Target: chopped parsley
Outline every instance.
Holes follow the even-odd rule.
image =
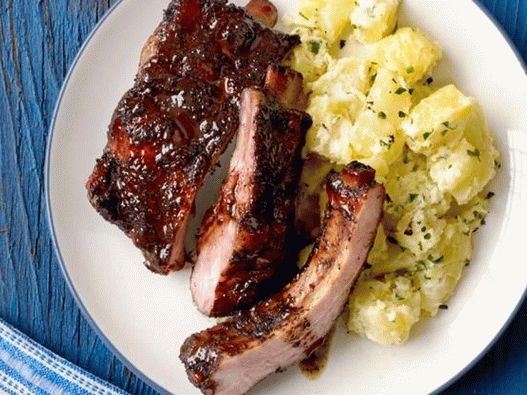
[[[392,144],[390,143],[385,142],[384,140],[380,140],[379,142],[381,146],[387,149],[388,151],[391,148]]]
[[[439,307],[439,309],[446,310],[448,310],[448,305],[444,304],[441,304]]]
[[[451,130],[453,130],[457,129],[457,125],[451,125],[450,122],[446,121],[447,122],[443,122],[442,125]]]
[[[382,111],[379,111],[378,114],[378,118],[382,119],[386,119],[387,118],[386,114]]]
[[[467,150],[467,154],[472,157],[474,157],[478,159],[480,162],[480,152],[477,148],[472,151],[473,150]]]
[[[471,262],[471,260],[469,259],[465,259],[465,265],[463,266],[467,267],[470,266]]]
[[[426,232],[427,229],[424,225],[421,229],[421,232]]]
[[[415,70],[413,66],[410,66],[406,68],[406,73],[409,74],[413,73]]]
[[[301,12],[297,13],[299,14],[299,16],[306,20],[308,20],[308,18]]]
[[[397,240],[393,237],[392,236],[388,236],[387,239],[388,242],[392,244],[399,245]]]
[[[429,77],[426,81],[427,84],[429,85],[433,83],[434,81],[432,77]]]
[[[370,79],[370,83],[373,84],[375,81],[377,77],[377,73],[376,73],[372,75]]]
[[[401,94],[406,92],[408,90],[404,89],[406,88],[400,87],[394,92],[398,95],[402,95]]]
[[[432,133],[433,132],[425,132],[423,135],[423,139],[426,140],[429,138]]]
[[[492,199],[495,195],[495,193],[491,191],[489,192],[488,193],[486,197],[487,200]]]
[[[415,201],[416,199],[419,195],[415,193],[410,193],[408,196],[408,200],[410,203]]]
[[[319,41],[311,40],[309,43],[311,52],[316,55],[319,53],[321,45],[321,42]]]
[[[340,40],[339,47],[340,45],[340,49],[343,49],[346,45],[346,40]]]
[[[381,140],[379,141],[381,146],[389,150],[395,141],[395,137],[394,135],[390,135],[388,138],[388,142]]]
[[[424,235],[424,239],[426,240],[430,240],[432,237],[433,236],[429,233],[427,233]]]
[[[408,91],[411,96],[415,90],[414,88],[410,88]]]
[[[480,220],[484,219],[484,215],[478,211],[473,211],[474,218]]]
[[[441,256],[437,258],[435,258],[431,255],[429,255],[428,258],[429,261],[435,264],[439,264],[440,263],[444,260],[444,256]]]
[[[404,118],[408,115],[404,112],[402,111],[399,111],[398,116],[399,114],[399,118]]]
[[[426,265],[424,261],[419,260],[419,261],[416,262],[416,269],[417,271],[421,271],[425,269],[426,269]]]

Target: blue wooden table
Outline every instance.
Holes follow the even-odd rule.
[[[115,0],[0,0],[0,317],[4,319],[53,351],[82,367],[132,393],[151,394],[155,392],[133,375],[101,342],[80,313],[63,279],[51,245],[49,229],[46,221],[43,176],[45,144],[55,102],[65,75],[84,39]],[[450,388],[446,393],[477,394],[527,394],[527,302],[521,309],[509,328],[486,356],[468,373]],[[515,44],[521,56],[527,61],[527,0],[481,0],[482,4],[499,22]]]

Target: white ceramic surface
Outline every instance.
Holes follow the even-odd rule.
[[[417,26],[442,45],[445,55],[438,72],[437,83],[453,81],[466,93],[477,98],[483,108],[501,151],[503,166],[493,186],[497,193],[487,225],[477,235],[475,256],[447,310],[434,319],[425,320],[416,327],[409,342],[403,346],[387,348],[345,333],[340,324],[331,349],[328,367],[320,378],[314,381],[308,380],[294,366],[285,373],[271,376],[255,388],[254,394],[364,394],[423,393],[433,391],[450,381],[474,361],[499,333],[513,314],[524,293],[527,283],[524,221],[527,216],[527,77],[513,51],[495,26],[475,4],[467,0],[405,0],[400,24]],[[200,315],[192,304],[189,288],[189,269],[164,277],[153,275],[143,267],[141,254],[117,228],[107,223],[92,209],[87,200],[84,184],[106,142],[106,129],[118,100],[132,83],[142,45],[158,23],[168,0],[124,0],[110,14],[87,43],[66,83],[57,111],[49,148],[47,181],[50,216],[55,231],[55,240],[67,279],[85,314],[112,349],[134,369],[160,388],[181,395],[198,393],[188,382],[178,356],[180,343],[191,333],[211,325],[213,321]],[[199,197],[201,209],[213,200],[221,176],[219,172]],[[290,0],[275,0],[282,14],[294,8]]]

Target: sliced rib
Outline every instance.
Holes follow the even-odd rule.
[[[280,264],[284,262],[291,247],[296,191],[301,165],[301,151],[307,131],[312,124],[308,114],[300,111],[287,109],[277,102],[272,93],[283,103],[291,103],[291,96],[284,94],[285,88],[273,91],[276,84],[268,82],[268,90],[249,88],[242,93],[241,108],[241,119],[236,148],[232,158],[228,176],[222,188],[218,202],[206,213],[202,224],[197,245],[197,258],[191,279],[191,288],[194,300],[200,311],[208,316],[224,316],[242,308],[250,307],[264,294],[265,284],[273,275]],[[281,81],[280,86],[302,86],[302,77],[291,70],[271,67],[268,73],[268,81]]]
[[[173,0],[165,13],[164,19],[144,47],[134,87],[125,94],[113,116],[108,134],[108,143],[87,184],[90,202],[105,219],[119,226],[143,252],[148,269],[162,274],[181,269],[185,262],[183,241],[197,192],[238,128],[239,96],[244,88],[255,85],[263,86],[268,65],[281,62],[299,41],[298,37],[275,32],[257,22],[243,9],[226,4],[226,0]]]
[[[321,232],[306,267],[286,288],[269,299],[209,329],[193,335],[187,339],[181,348],[180,358],[185,365],[190,380],[206,394],[244,394],[257,383],[273,372],[284,369],[308,356],[321,344],[321,340],[329,331],[344,307],[351,288],[360,272],[371,248],[382,213],[385,192],[383,186],[374,183],[374,170],[356,162],[349,165],[340,173],[331,173],[327,182],[328,202]]]

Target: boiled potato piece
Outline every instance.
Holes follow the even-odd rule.
[[[409,111],[411,104],[411,98],[403,78],[386,69],[380,69],[375,76],[374,82],[366,99],[367,109],[361,113],[353,127],[351,144],[358,158],[365,159],[378,155],[389,165],[400,155],[404,146],[404,138],[399,132],[399,125]],[[383,176],[382,171],[379,176]]]
[[[330,70],[311,85],[312,95],[329,94],[338,98],[343,96],[352,95],[362,95],[364,98],[364,94],[370,87],[370,79],[374,72],[372,65],[368,62],[352,58],[343,58],[335,61]]]
[[[361,0],[351,14],[351,21],[353,32],[353,37],[362,43],[371,43],[379,41],[394,30],[397,22],[397,12],[400,4],[400,0]]]
[[[302,0],[299,5],[298,14],[293,18],[297,23],[308,25],[319,31],[330,45],[334,44],[341,36],[345,30],[350,24],[350,15],[355,6],[355,2],[348,0]]]
[[[410,279],[402,276],[391,276],[383,281],[375,279],[369,279],[359,282],[350,298],[349,306],[350,312],[350,317],[348,321],[348,329],[383,345],[395,345],[403,343],[408,339],[412,326],[420,319],[421,311],[420,293],[415,290]]]
[[[355,1],[345,0],[322,0],[320,3],[322,4],[319,10],[319,24],[320,28],[324,33],[329,43],[333,44],[338,41],[345,30],[350,24],[350,15],[355,5]]]
[[[383,39],[376,44],[373,50],[372,58],[383,67],[395,72],[404,77],[410,83],[414,83],[430,73],[442,56],[442,52],[439,46],[415,29],[406,27],[398,29],[394,34]]]
[[[396,229],[395,236],[400,246],[409,250],[416,256],[425,254],[439,242],[446,225],[446,220],[435,217],[433,210],[420,209],[413,212],[408,212],[399,222]]]
[[[430,160],[430,175],[438,187],[441,191],[450,193],[456,200],[458,204],[463,204],[467,203],[480,192],[495,174],[494,159],[486,150],[482,152],[465,139],[463,139],[455,146],[450,149],[443,148],[435,155]]]
[[[303,74],[304,80],[307,83],[313,82],[325,74],[328,69],[335,61],[329,52],[328,45],[321,33],[308,27],[297,27],[291,33],[297,34],[301,37],[302,44],[294,49],[290,62],[291,67],[295,70]]]
[[[304,74],[305,91],[311,93],[307,110],[315,121],[308,133],[303,153],[307,160],[301,180],[301,195],[308,204],[315,222],[323,215],[327,201],[323,178],[331,168],[338,169],[355,159],[376,169],[376,179],[384,185],[387,192],[383,216],[366,266],[355,286],[349,301],[348,329],[381,344],[396,345],[406,342],[414,325],[423,317],[436,315],[453,294],[465,267],[469,265],[472,254],[472,234],[484,224],[491,205],[485,187],[495,175],[499,155],[480,109],[472,98],[466,96],[453,85],[435,87],[428,78],[442,55],[440,47],[416,29],[404,27],[394,31],[400,0],[301,0],[300,11],[293,19],[293,32],[301,35],[302,45],[296,49],[290,62],[293,68]],[[306,261],[313,246],[309,245],[299,254],[299,266]],[[319,168],[313,170],[312,154],[318,154]]]
[[[419,262],[422,266],[416,277],[416,285],[419,289],[421,296],[421,307],[424,314],[430,316],[436,315],[440,306],[444,305],[453,294],[461,276],[464,268],[469,264],[472,253],[472,245],[470,235],[464,234],[461,230],[461,225],[455,220],[451,220],[444,230],[440,244],[427,255],[423,260]]]
[[[369,88],[370,76],[372,69],[369,63],[353,59],[342,59],[335,63],[334,68],[312,84],[313,94],[307,109],[314,121],[313,126],[308,132],[306,146],[304,150],[305,156],[310,152],[314,152],[331,160],[336,163],[347,164],[353,155],[351,143],[353,123],[366,105],[366,92]]]
[[[462,137],[466,125],[472,113],[474,106],[474,100],[465,96],[453,85],[449,85],[442,88],[423,100],[413,108],[409,116],[402,124],[402,129],[405,133],[407,137],[407,144],[413,151],[426,154],[432,154],[437,148],[457,143]]]
[[[315,123],[313,127],[308,131],[306,145],[304,149],[304,156],[310,152],[314,152],[338,164],[345,164],[349,163],[349,159],[353,156],[351,144],[350,143],[352,135],[352,124],[349,119],[331,114],[327,114],[323,121],[319,123]]]

